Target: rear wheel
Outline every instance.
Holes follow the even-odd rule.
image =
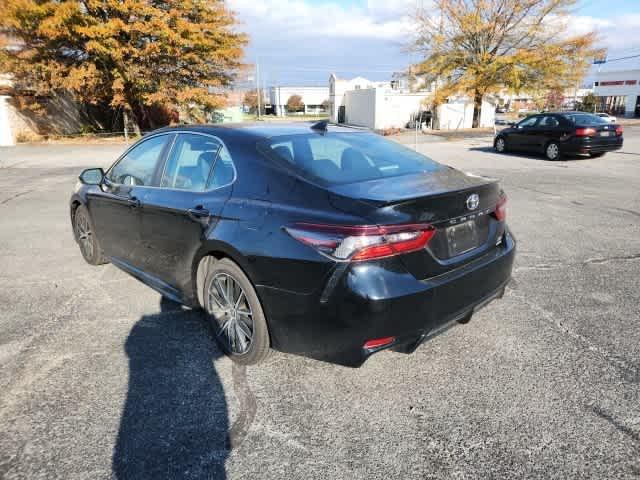
[[[495,150],[500,153],[505,153],[507,150],[507,146],[505,138],[501,136],[500,136],[496,138],[494,145]]]
[[[270,340],[265,316],[254,288],[244,273],[235,263],[228,259],[223,259],[216,262],[210,267],[205,279],[204,290],[204,306],[209,316],[217,341],[221,347],[234,362],[245,365],[252,365],[262,362],[269,354]]]
[[[75,210],[73,226],[75,238],[79,246],[84,259],[91,265],[99,265],[108,263],[108,259],[104,255],[98,239],[95,234],[93,223],[88,211],[85,206],[81,205]]]
[[[560,148],[558,143],[554,141],[548,143],[545,149],[545,154],[547,159],[552,161],[559,160],[561,157]]]
[[[605,155],[605,152],[590,152],[589,154],[591,158],[597,158],[601,157]]]

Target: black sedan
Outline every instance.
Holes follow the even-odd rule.
[[[430,336],[455,323],[467,323],[475,311],[502,294],[510,278],[516,244],[506,225],[506,197],[495,180],[463,174],[374,134],[321,124],[200,126],[161,129],[146,136],[126,151],[105,173],[100,169],[85,169],[71,199],[71,219],[75,236],[85,260],[94,265],[110,262],[171,299],[206,311],[218,341],[233,361],[252,365],[264,359],[271,348],[350,366],[360,366],[370,354],[388,348],[409,353]]]
[[[623,142],[623,127],[617,124],[613,124],[597,115],[583,112],[564,112],[560,113],[546,113],[529,116],[513,126],[499,132],[494,141],[494,149],[501,153],[509,151],[516,151],[542,153],[550,160],[559,160],[568,155],[587,154],[593,157],[600,157],[609,151],[613,151],[622,148]]]

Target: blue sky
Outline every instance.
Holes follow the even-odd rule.
[[[326,85],[330,72],[346,78],[361,75],[374,80],[388,80],[394,71],[401,71],[416,58],[407,52],[411,29],[407,15],[420,3],[428,7],[429,0],[226,0],[235,12],[242,23],[240,28],[250,34],[251,41],[247,51],[247,62],[260,64],[262,80],[266,85]],[[602,45],[609,48],[609,59],[640,53],[640,0],[579,0],[571,24],[572,30],[579,33],[595,29],[599,32]],[[605,69],[640,68],[640,58],[608,64]]]

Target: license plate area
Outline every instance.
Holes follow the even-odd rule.
[[[602,131],[601,133],[600,131],[600,136],[605,137],[611,136],[611,133],[613,132],[606,131]]]
[[[453,257],[467,252],[479,246],[479,238],[477,226],[475,220],[471,220],[457,225],[446,227],[446,233],[449,257]]]

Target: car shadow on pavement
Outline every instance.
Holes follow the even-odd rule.
[[[555,162],[548,160],[541,152],[540,154],[521,152],[509,151],[505,153],[500,153],[495,150],[493,146],[484,146],[480,147],[471,147],[467,150],[488,153],[492,153],[498,156],[507,158],[510,157],[518,157],[531,160],[535,160],[553,163]],[[564,155],[560,161],[564,159],[569,160],[586,160],[591,158],[589,156],[573,155]]]
[[[229,428],[228,414],[223,387],[212,362],[221,355],[212,339],[201,312],[182,309],[179,305],[163,298],[158,314],[143,316],[136,322],[127,339],[125,348],[129,361],[129,377],[128,390],[112,461],[113,478],[120,479],[195,478],[225,479],[224,463],[229,451]]]

